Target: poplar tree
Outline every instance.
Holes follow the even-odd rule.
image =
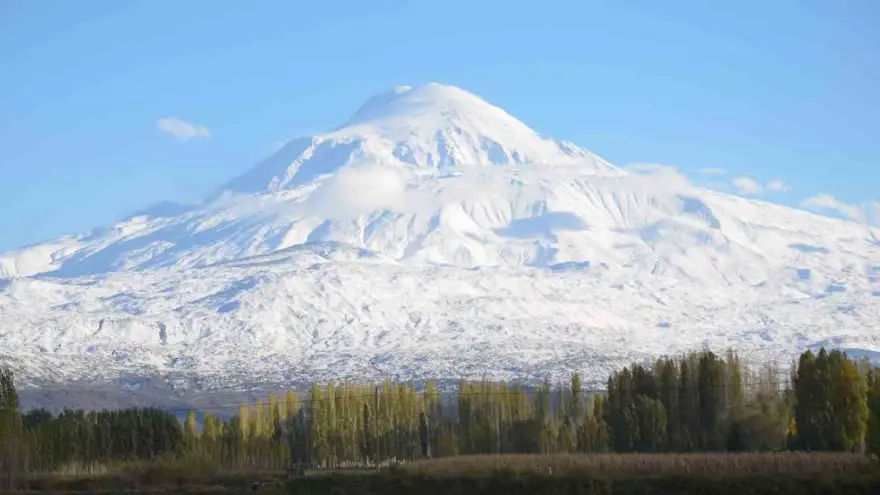
[[[699,406],[698,399],[691,370],[691,365],[688,359],[684,358],[681,363],[679,377],[678,393],[679,401],[679,432],[677,450],[690,451],[694,449],[696,436],[698,431],[699,411]]]
[[[862,443],[869,414],[869,407],[867,402],[865,381],[856,364],[841,351],[835,350],[829,353],[823,347],[815,358],[809,350],[801,355],[796,372],[795,385],[795,420],[797,435],[796,446],[805,450],[826,450],[849,451],[858,449]]]
[[[571,418],[575,431],[584,423],[585,417],[584,402],[582,386],[580,375],[577,373],[573,373],[571,377]]]
[[[725,412],[724,395],[724,374],[723,365],[711,351],[706,351],[699,357],[698,398],[700,415],[699,432],[699,441],[698,446],[700,450],[718,450],[722,445],[719,428],[719,421]]]
[[[590,409],[590,413],[583,430],[584,437],[581,441],[582,445],[578,450],[582,452],[607,452],[609,448],[609,427],[605,420],[604,404],[605,402],[603,395],[599,394],[593,394],[590,399],[592,406]]]
[[[184,438],[187,448],[194,451],[197,439],[197,419],[195,411],[189,411],[186,418],[184,426]]]
[[[679,412],[678,366],[674,360],[669,358],[663,358],[656,363],[658,379],[658,398],[667,413],[667,438],[665,444],[668,449],[675,449],[679,447],[681,443],[681,415]]]
[[[419,426],[420,448],[422,457],[428,459],[432,458],[429,424],[426,413],[424,411],[419,414]]]
[[[5,367],[0,367],[0,483],[4,483],[1,476],[5,474],[5,480],[6,488],[12,488],[15,483],[15,479],[19,466],[20,447],[21,443],[21,419],[18,411],[19,403],[19,397],[14,384],[13,372]]]
[[[607,388],[607,401],[605,405],[604,413],[608,428],[611,445],[616,452],[632,452],[638,440],[638,419],[633,394],[634,390],[631,371],[627,368],[623,370],[609,378]]]
[[[635,397],[634,408],[637,421],[636,429],[637,435],[634,447],[634,450],[641,452],[657,452],[662,450],[665,443],[667,432],[667,414],[665,408],[661,402],[650,398],[645,395],[639,395]]]
[[[866,453],[875,457],[880,457],[880,369],[874,368],[867,377],[867,392],[866,403],[868,411],[868,415],[866,423]]]
[[[830,395],[829,400],[832,411],[828,445],[832,450],[845,451],[854,451],[859,450],[863,443],[868,412],[865,381],[855,362],[848,358],[846,354],[838,350],[834,350],[828,356],[830,383],[828,390]]]
[[[801,354],[796,369],[794,381],[795,404],[794,417],[796,428],[796,443],[798,448],[804,450],[821,450],[819,426],[817,422],[819,411],[820,392],[815,369],[816,363],[816,356],[808,350]]]

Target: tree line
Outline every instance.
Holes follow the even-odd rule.
[[[442,394],[432,381],[422,387],[386,382],[378,385],[316,384],[302,396],[293,391],[252,404],[243,404],[230,416],[190,411],[182,422],[172,411],[141,409],[87,412],[67,410],[55,416],[42,409],[21,413],[10,370],[0,369],[0,482],[18,472],[47,472],[136,460],[177,459],[223,468],[283,468],[291,459],[318,467],[362,467],[427,458],[474,454],[601,452],[822,451],[859,451],[880,455],[880,370],[836,350],[803,353],[786,376],[771,364],[754,369],[744,366],[733,350],[721,356],[707,350],[632,365],[612,373],[603,392],[585,391],[577,373],[566,384],[553,386],[547,382],[532,390],[517,384],[460,381],[454,392]]]

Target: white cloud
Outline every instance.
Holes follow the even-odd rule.
[[[808,209],[834,213],[838,216],[849,220],[872,225],[880,225],[880,202],[868,202],[860,204],[851,204],[842,202],[836,199],[833,195],[826,193],[821,193],[814,196],[807,198],[800,203],[801,207]]]
[[[692,185],[686,175],[680,170],[673,166],[651,163],[634,163],[623,168],[628,171],[641,176],[649,176],[654,179],[663,178],[664,182],[669,184],[674,183],[679,186],[688,187]]]
[[[634,163],[626,166],[625,169],[628,171],[641,174],[647,173],[648,174],[682,174],[676,167],[672,166],[654,163]]]
[[[211,136],[210,130],[203,126],[187,122],[182,120],[177,117],[167,117],[158,119],[157,124],[158,129],[173,136],[181,141],[187,141],[191,139],[202,137],[207,138]]]
[[[736,188],[739,194],[746,195],[758,195],[764,192],[764,187],[753,179],[748,177],[738,177],[733,179],[732,183]]]
[[[724,169],[718,168],[706,168],[704,169],[699,170],[700,175],[701,174],[708,175],[724,175],[728,172]]]
[[[378,165],[371,165],[343,169],[321,185],[309,199],[308,206],[312,213],[322,217],[339,220],[356,218],[363,214],[384,209],[399,210],[404,208],[406,188],[405,180],[398,171],[390,167]]]
[[[805,207],[826,208],[835,208],[838,204],[837,200],[835,199],[833,195],[826,193],[822,193],[806,198],[800,204]]]
[[[636,163],[623,167],[628,174],[618,177],[599,177],[593,176],[589,178],[589,186],[601,194],[617,195],[632,194],[643,197],[647,197],[659,204],[671,204],[681,201],[681,196],[693,193],[694,186],[686,175],[676,167],[653,163]]]
[[[750,177],[742,176],[734,178],[730,184],[736,189],[736,193],[740,195],[757,196],[764,194],[766,192],[787,192],[791,188],[781,180],[777,179],[772,180],[763,185]]]
[[[767,183],[765,186],[767,190],[777,192],[787,192],[791,188],[782,181],[778,179],[776,179]]]

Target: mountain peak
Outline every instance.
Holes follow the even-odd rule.
[[[415,119],[430,116],[436,118],[445,118],[482,115],[480,116],[514,120],[514,118],[499,108],[488,103],[474,94],[457,87],[432,82],[421,86],[399,86],[370,97],[355,113],[346,124],[346,127],[355,125],[392,119]]]
[[[617,175],[619,171],[600,158],[574,145],[542,136],[503,110],[464,90],[454,86],[431,83],[420,86],[398,86],[369,98],[344,125],[329,133],[292,140],[282,149],[225,186],[224,190],[249,193],[295,188],[347,167],[365,163],[433,169],[449,167],[525,164],[581,164],[594,172]]]

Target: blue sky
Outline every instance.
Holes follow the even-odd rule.
[[[766,199],[796,205],[813,196],[813,203],[851,212],[877,201],[880,193],[880,3],[873,0],[792,0],[724,2],[688,1],[467,1],[276,2],[99,0],[54,2],[0,1],[0,235],[0,251],[68,233],[82,232],[160,200],[196,201],[271,152],[277,142],[299,135],[325,131],[340,124],[370,95],[397,85],[435,81],[462,87],[501,107],[540,132],[584,146],[615,163],[649,162],[677,166],[697,182],[722,182],[733,191],[732,181]],[[158,130],[157,119],[172,116],[203,127],[201,136],[182,141]],[[700,174],[701,169],[724,169],[727,175]],[[767,186],[779,179],[786,187]]]

